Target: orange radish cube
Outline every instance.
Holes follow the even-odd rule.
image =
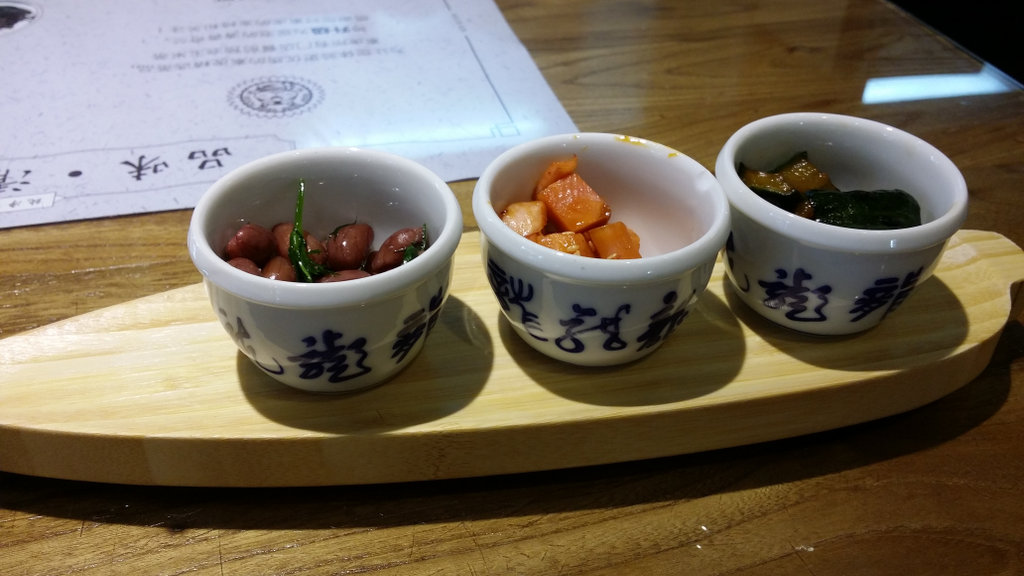
[[[574,154],[570,159],[554,161],[545,169],[535,186],[534,197],[551,184],[575,172],[577,168],[578,162],[577,158]]]
[[[594,252],[586,238],[583,234],[572,232],[558,232],[539,236],[536,241],[537,243],[552,249],[571,254],[587,257],[591,257],[595,256]]]
[[[500,215],[502,221],[517,233],[525,237],[541,233],[547,224],[547,210],[543,202],[539,201],[526,201],[509,204]]]
[[[607,223],[611,215],[611,209],[597,193],[575,172],[547,186],[537,194],[537,199],[543,201],[547,208],[549,220],[561,231],[581,232]]]
[[[588,236],[598,257],[608,259],[622,259],[641,258],[638,235],[619,220],[590,230]]]

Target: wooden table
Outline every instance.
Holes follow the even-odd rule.
[[[1021,574],[1024,566],[1024,316],[1010,319],[987,370],[963,388],[923,408],[873,422],[809,436],[711,452],[581,469],[422,483],[291,489],[228,489],[113,486],[0,473],[0,574],[331,574],[377,572],[392,574],[816,574]],[[868,78],[979,72],[984,65],[896,8],[879,0],[758,2],[499,1],[499,5],[581,130],[625,133],[655,140],[684,151],[711,169],[718,150],[730,133],[751,119],[775,113],[808,110],[854,114],[896,125],[933,142],[959,165],[971,191],[967,228],[996,231],[1024,247],[1024,203],[1019,199],[1024,167],[1024,91],[869,105],[861,101]],[[0,231],[0,338],[96,309],[198,282],[183,243],[190,213],[183,211]],[[467,209],[472,181],[451,183]]]

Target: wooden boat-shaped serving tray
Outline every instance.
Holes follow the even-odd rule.
[[[455,277],[449,302],[419,357],[400,375],[381,387],[349,395],[316,395],[285,388],[257,370],[235,348],[211,310],[202,285],[194,285],[110,307],[0,340],[0,469],[23,474],[112,483],[209,486],[297,486],[411,481],[533,471],[675,455],[789,437],[844,426],[906,411],[940,398],[973,379],[987,364],[1006,321],[1019,312],[1024,253],[998,233],[963,230],[953,238],[934,277],[878,328],[850,338],[808,337],[768,324],[733,299],[720,263],[699,306],[660,350],[643,360],[616,368],[584,369],[548,360],[518,339],[504,321],[481,268],[478,233],[466,232],[457,253]]]

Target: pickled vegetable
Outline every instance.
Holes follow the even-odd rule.
[[[804,200],[804,196],[787,183],[781,174],[770,172],[758,171],[741,164],[739,168],[739,174],[742,180],[747,186],[761,197],[774,205],[791,212],[795,210],[796,206]]]
[[[808,193],[808,201],[813,210],[813,219],[819,222],[851,228],[884,230],[911,227],[921,223],[919,204],[913,196],[900,189],[867,191],[859,190],[842,192],[825,190],[813,190]]]
[[[611,214],[611,209],[597,193],[575,172],[547,186],[536,195],[536,199],[542,201],[547,208],[549,220],[562,231],[581,232],[602,225],[609,221]]]
[[[620,220],[588,231],[588,236],[595,251],[599,257],[607,259],[621,259],[640,258],[639,245],[639,239],[636,234],[627,227]]]
[[[563,160],[557,160],[550,163],[536,183],[534,191],[534,197],[538,194],[545,188],[557,181],[576,172],[578,164],[578,158],[574,154],[571,158]]]
[[[781,165],[769,172],[756,170],[742,164],[738,168],[739,177],[748,187],[762,198],[776,206],[799,216],[832,225],[853,228],[879,230],[905,228],[921,224],[920,207],[915,198],[907,192],[899,189],[840,191],[833,185],[829,176],[810,161],[806,152],[800,152]]]
[[[776,171],[788,185],[802,194],[806,194],[812,190],[836,190],[828,175],[820,170],[810,162],[806,152],[800,152],[780,167]]]
[[[500,215],[501,220],[514,231],[526,238],[543,232],[547,224],[548,219],[546,206],[541,200],[511,203]]]
[[[566,231],[568,232],[555,232],[542,235],[535,239],[537,243],[552,249],[571,254],[587,257],[592,257],[596,256],[595,252],[586,236],[581,233]]]
[[[641,258],[639,236],[622,222],[611,222],[611,209],[601,196],[575,171],[579,160],[575,155],[570,158],[551,162],[538,179],[534,188],[532,200],[511,203],[499,212],[499,217],[511,229],[526,238],[551,249],[579,256],[612,259]]]

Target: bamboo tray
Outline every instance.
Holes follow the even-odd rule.
[[[0,340],[0,470],[31,475],[127,484],[213,486],[296,486],[397,482],[512,473],[643,459],[766,441],[840,427],[906,411],[942,397],[973,379],[987,364],[1006,321],[1020,313],[1024,252],[996,233],[963,230],[951,242],[935,275],[880,327],[859,336],[826,339],[800,335],[768,324],[733,299],[720,263],[699,306],[661,349],[638,363],[618,368],[584,369],[551,361],[523,344],[502,319],[481,267],[478,233],[467,231],[458,250],[451,299],[420,356],[398,377],[383,386],[353,395],[329,396],[292,391],[265,376],[239,354],[211,310],[202,285],[194,285],[110,307]]]

